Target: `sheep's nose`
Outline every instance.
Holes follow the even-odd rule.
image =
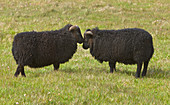
[[[86,44],[88,43],[83,43],[83,49],[88,49],[90,47]]]

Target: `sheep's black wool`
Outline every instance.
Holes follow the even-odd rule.
[[[33,68],[37,68],[47,66],[52,64],[54,65],[54,69],[57,70],[59,67],[60,63],[63,63],[68,61],[73,55],[76,51],[77,47],[77,42],[80,43],[84,42],[83,41],[83,38],[81,34],[81,32],[78,26],[72,26],[70,23],[63,28],[59,30],[52,31],[36,32],[35,31],[29,32],[25,32],[17,34],[14,38],[12,50],[13,55],[15,60],[18,65],[18,67],[16,71],[15,76],[18,76],[21,71],[21,73],[24,77],[25,75],[24,70],[24,66],[28,66]],[[69,28],[74,27],[71,29]]]
[[[137,64],[137,68],[136,77],[140,77],[141,67],[142,67],[142,63],[144,63],[144,67],[143,71],[142,76],[145,76],[147,71],[148,64],[154,52],[152,37],[149,33],[142,29],[135,28],[131,28],[118,30],[100,30],[97,28],[91,30],[90,29],[86,30],[85,34],[84,35],[84,39],[83,48],[86,49],[90,48],[90,52],[99,62],[108,61],[109,63],[110,68],[110,72],[113,72],[113,70],[116,70],[116,62],[127,64]]]

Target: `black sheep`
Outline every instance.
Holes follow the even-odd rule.
[[[33,68],[37,68],[47,66],[53,64],[54,68],[54,70],[58,70],[60,64],[68,61],[73,55],[76,51],[77,47],[77,42],[80,43],[84,42],[83,41],[83,38],[79,27],[78,26],[74,26],[70,24],[68,24],[63,28],[59,30],[52,31],[36,32],[35,31],[31,32],[25,32],[17,34],[14,38],[12,50],[12,53],[16,62],[18,65],[15,75],[16,77],[21,73],[22,76],[26,76],[24,72],[24,66],[28,66]]]
[[[89,29],[84,33],[84,37],[83,48],[86,49],[90,48],[90,51],[91,55],[95,57],[99,62],[108,61],[109,63],[110,68],[110,72],[113,73],[114,69],[116,72],[116,62],[127,64],[137,64],[137,69],[135,77],[137,78],[140,77],[141,67],[142,69],[142,64],[144,61],[144,66],[142,74],[142,76],[145,76],[147,71],[148,64],[154,52],[152,37],[149,33],[142,29],[135,28],[131,28],[118,30],[100,30],[97,28],[91,30]]]

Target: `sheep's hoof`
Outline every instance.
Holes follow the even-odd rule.
[[[14,76],[17,77],[18,77],[19,73],[15,73]]]
[[[135,75],[135,78],[140,78],[140,76],[139,75]]]
[[[21,72],[21,75],[24,77],[26,77],[25,72]]]
[[[22,75],[22,77],[26,77],[26,75]]]
[[[147,75],[142,73],[142,77],[146,76]]]
[[[18,77],[18,75],[13,75],[16,77]]]

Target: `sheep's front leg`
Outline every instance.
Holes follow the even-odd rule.
[[[135,77],[138,78],[140,77],[141,67],[142,69],[142,63],[138,63],[137,65],[137,69]]]
[[[60,64],[57,63],[53,64],[54,68],[54,70],[58,70],[59,69],[59,65]]]
[[[109,62],[110,69],[110,73],[113,73],[113,71],[116,71],[116,62]]]
[[[20,73],[21,71],[22,76],[25,76],[26,78],[24,71],[24,66],[20,65],[18,65],[17,69],[14,75],[15,76],[17,77]]]

